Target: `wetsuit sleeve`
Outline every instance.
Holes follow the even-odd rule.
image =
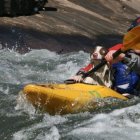
[[[135,72],[140,75],[140,55],[138,54],[133,53],[129,53],[125,56],[130,58],[130,60],[127,64],[129,68],[130,68]]]

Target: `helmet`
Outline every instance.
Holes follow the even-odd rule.
[[[129,31],[135,27],[140,25],[140,17],[137,17],[131,24],[127,31]]]

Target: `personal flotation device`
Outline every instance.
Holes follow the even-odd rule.
[[[128,66],[125,64],[121,62],[120,62],[113,64],[112,67],[114,71],[113,77],[114,76],[113,88],[117,90],[118,92],[123,93],[128,93],[135,94],[134,92],[136,91],[136,87],[138,82],[140,79],[139,75],[132,71],[130,71],[128,70]]]
[[[140,79],[140,76],[134,72],[129,70],[128,71],[128,66],[125,64],[121,62],[119,62],[112,65],[113,72],[114,70],[113,75],[114,79],[113,84],[113,89],[117,90],[120,93],[126,93],[137,94],[136,87]],[[118,44],[114,46],[110,48],[109,47],[109,51],[113,50],[117,50],[123,47],[123,44]]]

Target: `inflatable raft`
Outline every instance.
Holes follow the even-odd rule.
[[[95,109],[97,106],[97,100],[101,99],[110,98],[114,98],[122,100],[127,100],[127,98],[120,94],[116,92],[111,89],[104,86],[92,85],[78,83],[76,84],[41,84],[43,85],[32,84],[26,85],[22,91],[23,95],[24,93],[26,97],[29,102],[36,107],[44,111],[48,111],[47,112],[52,115],[57,114],[61,114],[76,113],[85,111],[89,111]]]

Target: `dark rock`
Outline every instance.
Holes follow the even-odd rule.
[[[11,16],[13,17],[21,15],[31,15],[37,13],[41,10],[43,10],[43,9],[45,5],[48,1],[49,0],[1,0],[0,3],[1,6],[0,7],[1,8],[0,11],[0,16]]]
[[[0,17],[0,44],[2,44],[3,48],[7,47],[12,48],[22,53],[28,52],[31,49],[48,49],[52,51],[55,51],[59,53],[65,53],[71,51],[77,51],[82,50],[90,52],[95,45],[103,45],[107,47],[111,47],[113,45],[122,41],[123,34],[126,32],[128,27],[130,23],[140,12],[140,2],[137,0],[117,0],[115,1],[109,0],[55,0],[50,0],[46,6],[46,10],[34,15],[30,16],[20,16],[12,18],[8,17]]]

